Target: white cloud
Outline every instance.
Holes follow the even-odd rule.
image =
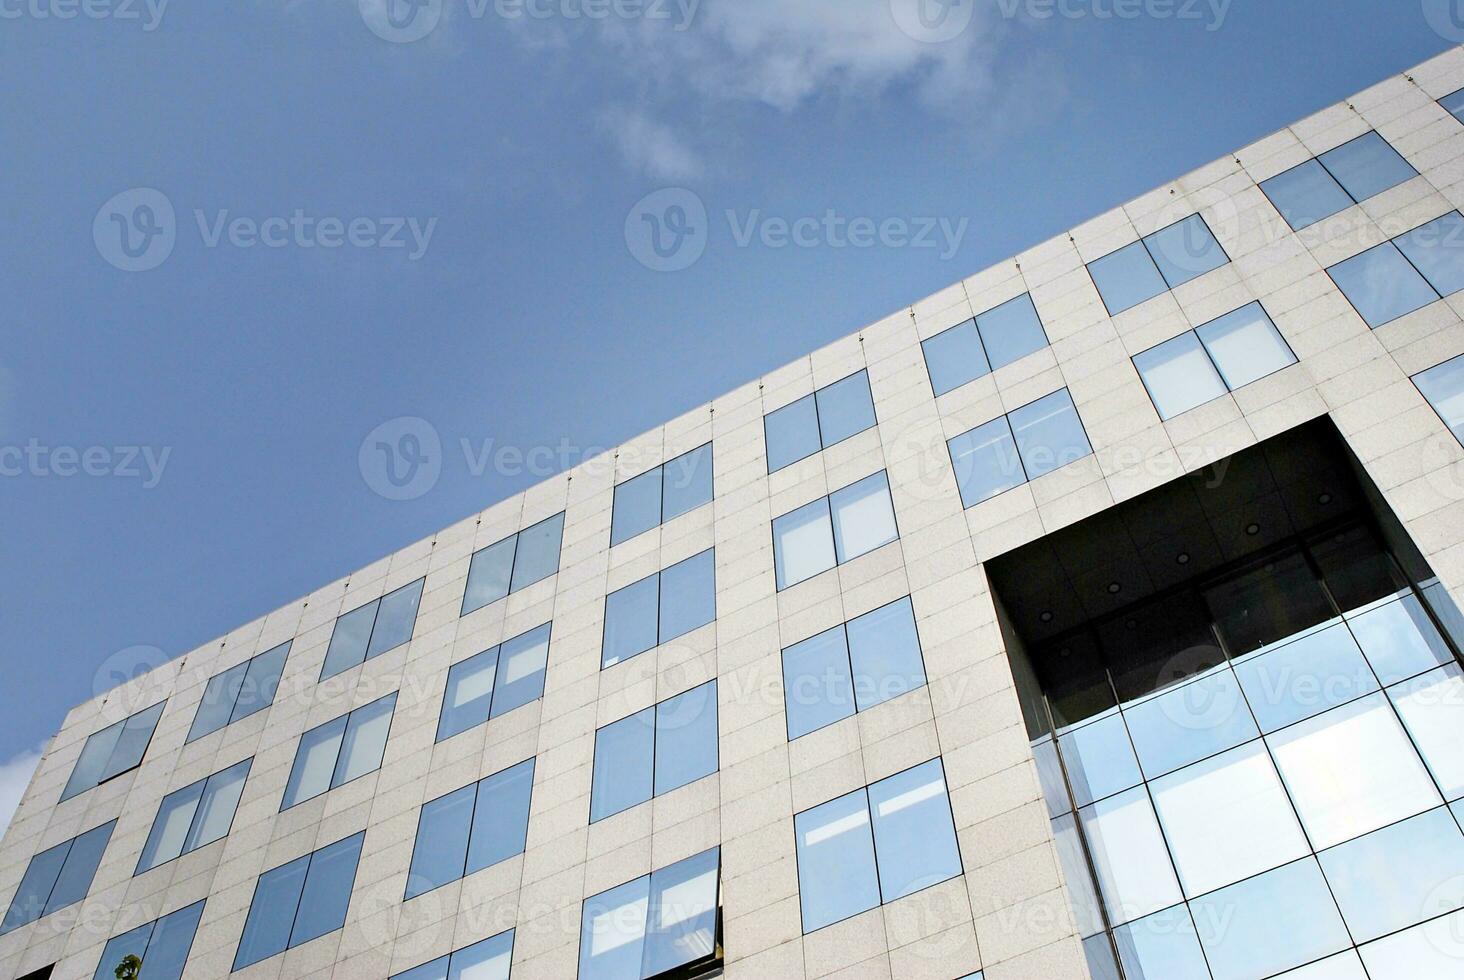
[[[41,758],[41,748],[37,747],[19,753],[0,764],[0,837],[4,834],[27,788]]]
[[[623,160],[632,170],[643,172],[656,179],[667,181],[684,181],[702,175],[705,169],[702,159],[667,125],[657,121],[637,110],[615,107],[602,114],[601,127],[612,139]]]

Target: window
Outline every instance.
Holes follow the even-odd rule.
[[[1088,268],[1110,315],[1116,315],[1169,289],[1173,289],[1227,263],[1229,259],[1201,216],[1196,214],[1157,231],[1134,243],[1089,263]]]
[[[1439,100],[1440,104],[1447,110],[1457,118],[1464,122],[1464,88]]]
[[[561,513],[476,552],[471,559],[461,614],[465,615],[558,572],[564,515]]]
[[[186,741],[190,742],[269,707],[273,702],[291,643],[287,641],[274,648],[211,678],[207,684]]]
[[[200,901],[112,938],[106,943],[93,980],[114,980],[116,967],[128,955],[136,956],[146,964],[145,980],[180,980],[205,904]]]
[[[769,474],[873,427],[877,423],[866,370],[861,371],[764,416]]]
[[[1421,392],[1460,442],[1464,444],[1464,354],[1413,376],[1413,380]]]
[[[163,798],[134,874],[141,873],[222,838],[229,832],[252,760],[246,759],[226,769],[171,793]]]
[[[235,971],[339,929],[344,925],[364,838],[364,831],[264,873],[258,879],[233,965]]]
[[[494,865],[523,852],[526,840],[535,764],[532,758],[511,768],[487,777],[422,806],[405,895],[409,899]]]
[[[947,441],[964,507],[970,507],[1093,453],[1069,392],[1064,388]]]
[[[1370,327],[1376,328],[1432,303],[1464,287],[1464,216],[1451,212],[1405,234],[1328,268],[1329,275]]]
[[[721,960],[720,921],[720,848],[714,848],[584,900],[578,971],[579,980],[644,980],[678,968],[704,964],[710,966]]]
[[[676,517],[711,501],[713,494],[713,465],[712,444],[708,443],[616,486],[614,492],[611,541],[612,546],[652,529]]]
[[[709,549],[606,596],[602,670],[674,639],[715,619],[715,549]]]
[[[1193,917],[1213,975],[1221,980],[1237,980],[1242,977],[1268,977],[1337,952],[1352,944],[1315,859],[1309,857],[1289,865],[1241,882],[1191,903]]]
[[[378,769],[382,760],[397,695],[393,693],[308,731],[302,735],[281,806],[281,811]]]
[[[453,665],[449,670],[436,738],[439,742],[477,726],[542,697],[552,624],[544,625]]]
[[[153,734],[166,702],[161,702],[89,736],[60,798],[64,801],[139,766]]]
[[[911,601],[906,597],[782,650],[785,703],[789,741],[926,684],[926,680]]]
[[[87,894],[116,822],[113,820],[72,839],[56,845],[33,856],[30,861],[0,927],[1,935],[82,900]]]
[[[425,579],[420,579],[341,616],[336,621],[322,669],[320,680],[333,676],[408,642],[411,638]]]
[[[1048,339],[1029,294],[1024,294],[962,324],[948,329],[924,341],[921,345],[935,395],[941,395],[1047,346]]]
[[[1289,366],[1297,359],[1258,301],[1213,320],[1133,357],[1134,363],[1162,419],[1168,419]]]
[[[941,760],[935,759],[794,816],[803,933],[808,933],[961,874],[962,869]]]
[[[773,520],[773,534],[777,590],[782,590],[897,539],[898,535],[886,472],[882,471]]]
[[[390,980],[509,980],[515,931],[511,929],[430,962],[395,975]]]
[[[591,804],[592,823],[707,776],[718,770],[717,682],[711,681],[604,727],[596,732]]]
[[[1417,172],[1377,132],[1370,132],[1259,184],[1261,188],[1293,230],[1301,230],[1417,176]]]

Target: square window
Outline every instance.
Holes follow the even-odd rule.
[[[1418,374],[1414,378],[1416,385],[1457,439],[1464,444],[1464,354]]]
[[[1382,684],[1389,685],[1446,664],[1455,663],[1454,657],[1415,595],[1409,593],[1403,597],[1348,616],[1348,625]]]
[[[789,405],[768,414],[764,419],[769,474],[820,451],[821,447],[818,418],[814,395],[810,394]]]
[[[830,495],[829,500],[837,561],[841,564],[863,555],[894,540],[898,537],[886,473],[881,471]]]
[[[1030,295],[1023,294],[977,317],[976,322],[984,349],[993,370],[1014,362],[1048,345],[1048,339]]]
[[[868,790],[882,901],[890,902],[961,874],[962,868],[942,764],[938,758],[869,785]]]
[[[1193,331],[1187,332],[1133,357],[1134,363],[1161,419],[1168,420],[1225,394],[1227,390],[1213,363]]]
[[[1229,259],[1201,216],[1196,214],[1147,236],[1144,241],[1168,287],[1173,289],[1227,263]]]
[[[802,923],[805,934],[879,906],[881,902],[866,789],[860,789],[795,815],[796,850]]]
[[[1010,423],[1027,478],[1033,480],[1090,454],[1092,450],[1068,390],[1064,388],[1008,414]]]
[[[876,422],[874,407],[867,372],[861,371],[851,376],[817,391],[815,397],[822,448],[828,448],[874,426]]]
[[[1234,669],[1262,731],[1268,733],[1378,690],[1379,685],[1350,632],[1342,623],[1334,621],[1332,625],[1310,631],[1234,661]]]
[[[116,966],[128,955],[136,956],[147,963],[146,980],[180,980],[205,903],[200,901],[109,940],[103,951],[93,980],[114,980]]]
[[[140,765],[166,702],[161,702],[89,736],[59,799],[64,801]]]
[[[1161,294],[1169,288],[1144,243],[1140,240],[1089,263],[1088,268],[1110,315],[1114,316]]]
[[[776,519],[773,523],[773,531],[776,577],[776,587],[780,591],[834,567],[836,560],[828,498],[821,498]]]
[[[1007,418],[1002,416],[950,440],[948,446],[964,508],[968,508],[1026,482],[1026,475],[1017,454],[1016,447]]]
[[[1143,980],[1149,978],[1168,980],[1210,980],[1210,974],[1187,906],[1179,905],[1116,929],[1114,939],[1127,975]]]
[[[1227,386],[1233,391],[1295,363],[1296,358],[1258,301],[1198,327],[1195,332],[1218,368]]]
[[[942,395],[989,373],[989,365],[975,321],[969,320],[923,341],[922,348],[934,394]]]
[[[1318,159],[1352,197],[1360,203],[1417,176],[1417,172],[1375,130],[1321,155]]]
[[[1464,959],[1464,913],[1453,913],[1363,946],[1360,952],[1369,974],[1373,978],[1417,980],[1451,980],[1458,975],[1459,962]]]
[[[852,675],[846,640],[845,627],[841,625],[795,644],[783,650],[784,689],[788,737],[791,741],[854,714],[856,710]]]
[[[1446,798],[1452,801],[1464,797],[1464,672],[1457,663],[1452,663],[1389,689],[1388,693],[1414,742]]]
[[[1432,303],[1440,297],[1391,241],[1330,267],[1327,272],[1370,327],[1376,328]]]
[[[1352,944],[1315,859],[1309,858],[1239,883],[1191,902],[1192,913],[1215,980],[1252,980],[1273,975],[1339,951]]]
[[[1395,239],[1394,243],[1440,296],[1448,296],[1464,288],[1464,217],[1457,212],[1450,212]]]
[[[1363,943],[1416,924],[1422,920],[1464,907],[1464,836],[1447,808],[1439,808],[1322,853],[1318,858],[1355,942]]]
[[[49,848],[32,857],[0,925],[0,935],[4,934],[82,900],[88,892],[115,825],[114,820],[90,830],[75,838]]]
[[[1078,811],[1082,827],[1090,846],[1093,863],[1111,922],[1117,926],[1179,903],[1182,897],[1147,790],[1139,786]]]
[[[1313,159],[1261,183],[1260,188],[1293,230],[1299,231],[1352,206],[1355,202],[1318,160]]]
[[[1230,668],[1222,666],[1181,686],[1125,708],[1124,715],[1140,764],[1149,778],[1153,779],[1258,737],[1260,733],[1242,695],[1239,682]]]
[[[1115,712],[1060,734],[1058,740],[1062,758],[1066,765],[1074,798],[1080,807],[1123,791],[1142,782],[1142,777],[1122,716]]]
[[[343,927],[354,882],[364,836],[362,832],[266,872],[259,877],[234,962],[235,971]]]

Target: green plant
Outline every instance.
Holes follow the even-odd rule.
[[[130,954],[125,957],[113,972],[117,980],[138,980],[142,961],[135,955]]]

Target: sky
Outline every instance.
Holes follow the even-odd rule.
[[[5,821],[44,744],[72,705],[835,339],[1464,40],[1445,0],[367,0],[0,0],[0,487],[0,663],[0,825]]]

